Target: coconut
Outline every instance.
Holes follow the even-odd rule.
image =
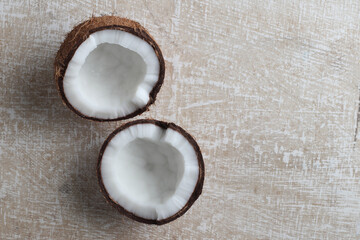
[[[105,16],[101,17],[94,17],[78,25],[67,35],[58,52],[54,64],[57,87],[64,104],[81,117],[98,121],[110,121],[126,119],[136,116],[147,110],[154,102],[164,80],[165,64],[161,50],[147,30],[138,23],[128,19],[114,16]]]
[[[107,201],[120,212],[137,221],[145,223],[161,225],[172,221],[183,215],[199,197],[202,191],[204,179],[204,163],[200,149],[194,138],[183,129],[175,124],[154,120],[136,120],[123,125],[110,134],[103,144],[98,158],[97,173],[100,188]]]

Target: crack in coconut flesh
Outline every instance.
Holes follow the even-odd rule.
[[[99,158],[99,180],[106,196],[114,205],[119,205],[128,213],[127,215],[139,221],[150,223],[162,224],[173,220],[185,212],[201,193],[204,173],[200,150],[194,139],[178,126],[172,124],[175,128],[159,126],[155,123],[166,124],[162,122],[151,120],[139,120],[128,124],[125,128],[116,131],[111,136],[105,143]]]
[[[55,76],[60,94],[65,104],[77,114],[84,118],[100,121],[120,120],[130,118],[142,113],[155,101],[158,92],[163,82],[165,71],[165,63],[160,48],[146,30],[138,23],[127,19],[114,16],[94,17],[78,25],[69,33],[58,51],[55,61]]]

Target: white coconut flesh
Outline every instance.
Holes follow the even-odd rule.
[[[81,113],[86,116],[103,119],[113,119],[125,116],[145,106],[149,100],[149,94],[158,80],[160,66],[158,58],[150,44],[138,37],[130,33],[118,30],[101,30],[92,34],[79,46],[74,55],[68,64],[64,77],[63,83],[65,96],[71,105]]]
[[[153,124],[146,123],[131,126],[121,131],[110,140],[103,154],[100,167],[102,180],[105,187],[111,199],[130,212],[144,219],[159,220],[165,219],[175,214],[185,206],[194,190],[198,179],[199,171],[197,156],[193,147],[183,135],[176,131],[171,129],[164,129]]]

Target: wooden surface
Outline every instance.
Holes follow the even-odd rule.
[[[359,116],[360,54],[360,1],[253,1],[126,1],[16,1],[6,0],[0,2],[0,134],[1,138],[0,165],[0,239],[360,239],[360,133],[357,129]],[[175,222],[160,227],[141,224],[120,215],[107,205],[99,190],[95,173],[96,158],[102,143],[113,130],[125,122],[109,123],[97,123],[83,120],[62,105],[54,84],[52,64],[57,51],[66,34],[75,25],[91,16],[110,13],[133,19],[145,26],[158,42],[167,61],[165,81],[156,103],[149,111],[137,118],[152,118],[174,122],[189,131],[197,140],[203,152],[206,169],[206,177],[202,196],[186,214]]]

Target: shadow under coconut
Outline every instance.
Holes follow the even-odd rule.
[[[59,178],[54,182],[61,182],[57,189],[62,211],[65,215],[61,217],[70,221],[72,225],[82,225],[88,227],[93,227],[97,229],[107,229],[112,227],[116,228],[118,232],[122,232],[122,227],[126,228],[133,227],[137,224],[119,213],[107,203],[102,194],[99,187],[96,174],[96,167],[97,159],[101,146],[107,135],[111,133],[120,122],[111,124],[107,123],[97,123],[81,118],[74,113],[63,104],[57,90],[53,74],[53,67],[54,56],[47,58],[41,55],[36,59],[31,59],[34,63],[35,68],[20,66],[15,70],[18,76],[13,77],[17,85],[16,94],[19,99],[17,100],[20,104],[14,105],[14,111],[18,120],[22,121],[27,128],[29,138],[35,134],[46,140],[44,144],[50,144],[52,152],[60,153],[64,155],[54,157],[53,161],[64,161],[67,163],[59,165],[68,169],[59,169],[59,172],[65,172],[63,176],[57,175],[53,176]],[[73,144],[77,144],[79,140],[85,141],[80,146],[86,145],[86,141],[93,141],[86,149],[81,148],[75,154],[73,148],[69,147],[68,141],[63,142],[67,137],[71,137],[70,132],[78,131],[80,136],[72,139]],[[95,144],[93,135],[81,136],[85,129],[89,129],[93,127],[94,131],[101,130],[96,124],[106,125],[108,129],[97,135],[102,137],[98,137]],[[72,149],[72,152],[66,153],[67,148]]]
[[[54,56],[46,57],[40,55],[36,57],[32,56],[31,58],[32,66],[20,66],[15,70],[16,74],[14,81],[16,82],[17,88],[18,106],[15,106],[15,111],[19,113],[19,117],[35,127],[41,129],[41,131],[55,131],[59,128],[71,124],[73,128],[74,128],[88,123],[81,121],[82,119],[73,114],[62,102],[58,93],[53,74],[53,66]]]
[[[80,225],[84,224],[88,227],[96,227],[97,230],[106,230],[110,228],[116,228],[118,233],[127,228],[135,226],[131,222],[131,220],[122,215],[107,203],[100,191],[96,174],[96,167],[97,157],[99,149],[96,146],[92,149],[79,152],[78,156],[74,156],[72,160],[73,166],[70,167],[66,176],[65,181],[59,188],[60,195],[65,209],[62,210],[68,213],[73,211],[72,221]]]

